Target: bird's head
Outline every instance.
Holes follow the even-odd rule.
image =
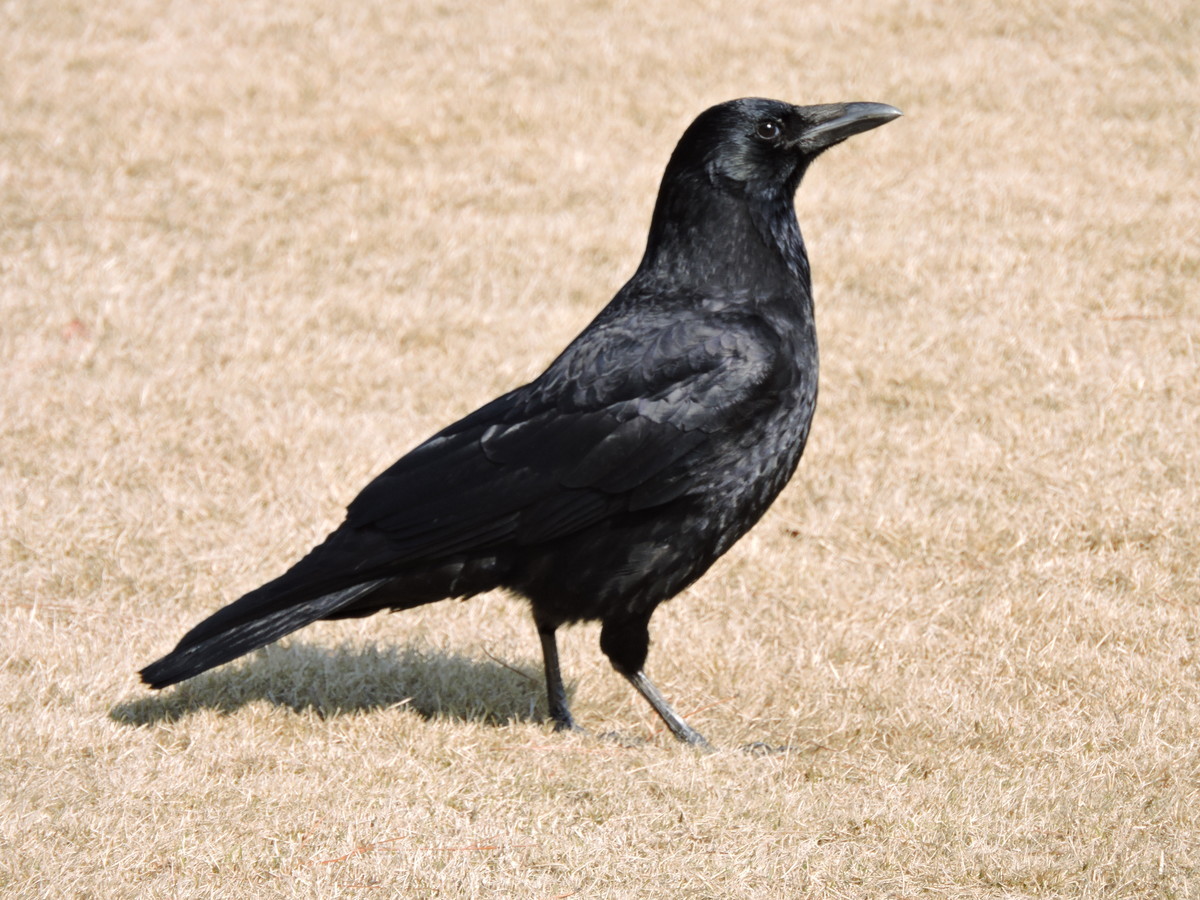
[[[898,109],[882,103],[855,103],[797,106],[768,99],[746,98],[715,105],[698,116],[679,140],[664,174],[640,271],[671,271],[671,277],[740,283],[771,264],[770,259],[781,260],[796,278],[807,281],[807,260],[793,205],[794,194],[809,164],[823,151],[860,132],[875,128],[901,115]]]
[[[858,133],[878,127],[901,115],[899,110],[887,104],[859,102],[805,106],[758,98],[744,98],[720,104],[703,112],[686,131],[677,146],[668,169],[680,175],[702,175],[716,185],[735,189],[748,187],[757,192],[781,192],[790,199],[810,162],[825,150]]]

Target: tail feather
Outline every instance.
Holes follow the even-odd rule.
[[[378,579],[299,602],[278,595],[278,586],[272,582],[244,596],[200,623],[183,637],[173,651],[140,671],[141,679],[152,688],[161,688],[177,683],[274,641],[293,631],[348,606],[385,584],[389,579]]]

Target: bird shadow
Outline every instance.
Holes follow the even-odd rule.
[[[204,674],[168,690],[119,702],[108,713],[115,722],[132,727],[172,722],[207,709],[227,716],[247,705],[262,701],[300,713],[308,713],[327,718],[403,706],[427,719],[442,718],[501,726],[516,722],[540,722],[546,719],[544,689],[539,675],[494,659],[482,660],[456,653],[415,647],[339,646],[330,648],[295,642],[286,647],[267,647],[234,664]]]

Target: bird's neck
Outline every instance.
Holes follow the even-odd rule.
[[[696,283],[709,290],[752,291],[772,287],[801,289],[806,295],[810,290],[810,275],[808,259],[790,195],[760,195],[751,200],[741,194],[703,184],[686,182],[664,187],[656,205],[645,252],[639,268],[639,274],[668,278],[678,284]]]

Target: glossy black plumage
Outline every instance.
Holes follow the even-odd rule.
[[[289,571],[212,615],[187,633],[171,653],[141,671],[153,688],[176,683],[278,638],[318,618],[342,618],[506,588],[529,599],[544,649],[551,716],[560,728],[574,727],[560,679],[554,633],[565,622],[601,620],[601,648],[682,740],[702,744],[704,739],[677,716],[642,672],[653,609],[689,585],[759,519],[793,473],[805,445],[817,395],[817,352],[808,262],[793,207],[794,192],[813,157],[846,137],[893,119],[900,112],[880,103],[798,107],[770,100],[742,99],[708,109],[688,128],[674,152],[662,182],[643,259],[632,279],[537,380],[507,393],[424,442],[371,482],[349,506],[345,522]]]

